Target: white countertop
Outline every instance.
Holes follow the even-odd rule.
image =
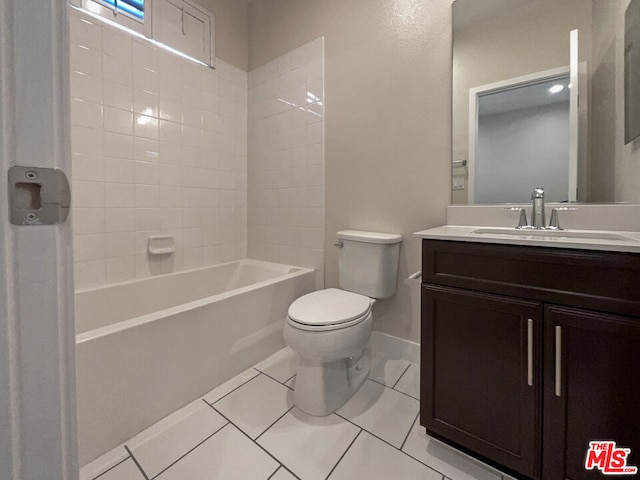
[[[512,227],[497,227],[447,225],[417,232],[412,235],[425,239],[446,240],[455,241],[485,243],[518,245],[559,248],[568,248],[605,251],[631,252],[640,253],[640,232],[612,231],[584,230],[542,231],[518,230]],[[584,238],[579,235],[590,237],[602,236],[604,238]],[[561,236],[565,234],[574,236]]]

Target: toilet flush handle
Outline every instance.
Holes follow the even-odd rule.
[[[342,248],[344,247],[344,243],[341,241],[337,241],[339,242],[334,243],[334,246],[338,248]]]
[[[418,271],[412,274],[407,277],[407,280],[412,280],[421,279],[422,277],[422,271]]]

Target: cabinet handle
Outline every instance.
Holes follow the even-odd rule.
[[[561,394],[561,361],[562,351],[561,353],[562,336],[561,327],[556,325],[555,330],[555,369],[555,395],[560,398]]]
[[[528,386],[533,386],[533,319],[528,319],[528,323],[527,348],[527,370]]]

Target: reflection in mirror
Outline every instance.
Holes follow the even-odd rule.
[[[527,202],[534,187],[541,186],[548,192],[555,191],[550,201],[576,200],[583,202],[640,202],[640,139],[625,146],[624,40],[626,11],[630,0],[461,0],[453,2],[454,30],[453,83],[453,137],[452,204]],[[578,78],[580,100],[575,122],[579,125],[573,140],[577,150],[577,162],[569,169],[569,138],[565,136],[567,123],[558,119],[568,111],[565,103],[556,105],[548,86],[544,92],[552,103],[531,108],[542,119],[544,110],[556,109],[553,123],[527,122],[524,115],[516,114],[527,100],[517,99],[516,89],[508,89],[493,115],[483,115],[485,95],[477,95],[496,85],[507,85],[521,78],[534,78],[542,72],[569,70],[570,60],[570,30],[579,31]],[[567,175],[575,175],[578,188],[574,198],[556,188],[560,183],[567,184]],[[490,136],[483,140],[484,127],[489,127]]]
[[[629,143],[640,136],[640,0],[632,0],[625,13],[625,129],[625,142]]]
[[[544,185],[546,200],[552,202],[568,202],[569,166],[569,75],[566,73],[546,80],[536,80],[515,86],[511,84],[477,93],[477,120],[468,126],[477,130],[470,137],[475,139],[469,151],[469,173],[475,182],[469,184],[469,201],[478,204],[490,204],[529,201],[532,190],[531,186]],[[499,183],[503,188],[494,188]]]

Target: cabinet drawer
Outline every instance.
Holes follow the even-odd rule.
[[[640,255],[628,253],[533,247],[434,240],[423,240],[423,282],[461,288],[589,309],[640,317]]]

